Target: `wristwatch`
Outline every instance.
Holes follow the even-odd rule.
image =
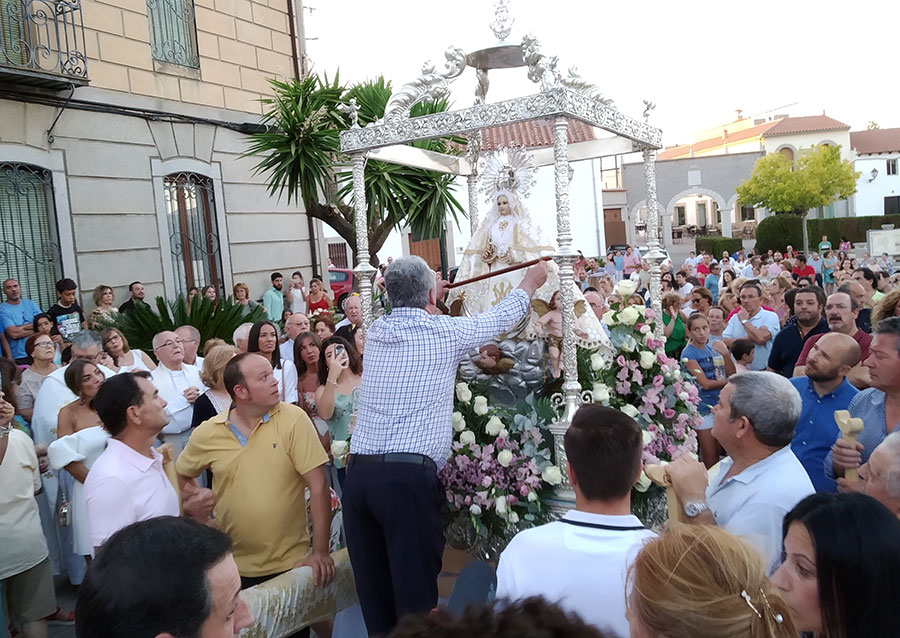
[[[683,509],[686,516],[694,518],[706,511],[710,510],[708,503],[705,501],[687,501],[684,505]]]

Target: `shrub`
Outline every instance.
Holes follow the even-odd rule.
[[[741,238],[718,237],[710,236],[698,236],[696,240],[695,250],[697,255],[704,250],[708,253],[718,258],[726,249],[730,253],[736,253],[744,247]]]
[[[206,340],[213,338],[220,338],[231,343],[234,330],[243,323],[262,320],[265,314],[263,308],[259,306],[245,315],[243,305],[235,304],[231,298],[221,299],[215,304],[209,299],[199,296],[195,297],[188,312],[187,302],[184,295],[180,295],[174,300],[169,302],[163,296],[155,299],[156,313],[150,305],[141,304],[135,305],[134,311],[120,313],[114,324],[127,338],[131,347],[140,349],[146,352],[152,352],[152,339],[155,334],[184,325],[192,325],[200,332],[201,338],[200,349]]]
[[[807,219],[807,230],[810,243],[808,250],[815,250],[823,234],[828,236],[832,245],[836,250],[841,237],[845,237],[852,242],[865,242],[867,238],[867,231],[871,229],[880,229],[883,224],[892,224],[900,228],[900,215],[818,219]],[[802,246],[802,234],[801,217],[791,214],[778,214],[764,218],[757,227],[757,241],[755,249],[759,253],[764,253],[769,250],[784,251],[788,243],[798,249]]]

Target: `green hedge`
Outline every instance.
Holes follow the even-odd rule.
[[[727,250],[729,253],[734,254],[743,248],[743,244],[742,239],[738,238],[707,236],[698,236],[696,239],[695,252],[700,255],[701,251],[705,251],[717,258],[721,257],[722,252]]]
[[[880,229],[883,224],[892,224],[900,228],[900,215],[885,215],[845,218],[807,219],[807,229],[810,245],[809,250],[815,250],[823,235],[827,235],[833,247],[837,248],[842,236],[853,242],[865,242],[867,238],[867,231],[871,229]],[[801,217],[791,214],[779,214],[767,217],[759,223],[756,233],[756,251],[764,253],[769,250],[784,251],[788,243],[798,249],[802,244],[802,234]]]

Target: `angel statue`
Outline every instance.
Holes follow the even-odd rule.
[[[456,279],[460,281],[491,273],[555,253],[556,249],[532,221],[524,203],[534,179],[533,158],[522,148],[511,147],[499,149],[487,157],[482,175],[482,183],[491,207],[467,246]],[[560,291],[559,268],[551,260],[547,281],[532,297],[532,310],[525,323],[507,335],[530,341],[546,338],[551,354],[551,365],[555,377],[559,374],[561,347],[561,314],[555,314],[541,324],[540,317],[553,310],[550,304]],[[488,311],[521,283],[525,270],[520,269],[497,275],[453,289],[448,300],[451,310],[458,314],[478,314]],[[580,289],[573,283],[576,319],[575,326],[576,344],[588,348],[600,348],[603,355],[610,358],[612,350],[608,338],[599,321],[587,305]]]

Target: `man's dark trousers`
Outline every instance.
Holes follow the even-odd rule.
[[[443,529],[446,500],[444,489],[432,467],[405,463],[355,463],[351,462],[343,491],[342,503],[346,538],[359,599],[369,635],[376,636],[389,634],[400,618],[407,614],[428,612],[436,607],[438,599],[437,579],[440,572],[445,541]]]

